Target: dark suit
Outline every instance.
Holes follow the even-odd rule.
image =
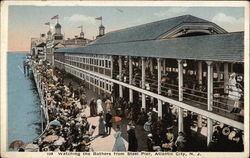
[[[112,115],[109,113],[108,112],[105,116],[105,120],[106,124],[105,125],[106,129],[106,133],[109,134],[111,133],[112,121]]]

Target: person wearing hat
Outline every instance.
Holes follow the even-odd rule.
[[[152,134],[150,132],[147,136],[147,145],[148,151],[153,152],[154,150],[153,151],[154,142],[152,138]]]
[[[89,105],[90,107],[90,115],[91,117],[96,116],[97,111],[96,108],[96,104],[94,98],[93,98],[90,103]]]
[[[174,140],[173,127],[171,127],[167,129],[167,131],[165,139],[163,141],[162,147],[164,150],[165,151],[172,151],[173,149],[174,144]]]
[[[144,125],[144,129],[145,131],[150,132],[151,131],[152,121],[152,114],[150,111],[148,114],[148,120]]]
[[[105,123],[106,121],[105,126],[106,130],[106,134],[110,135],[111,131],[112,123],[112,115],[110,111],[111,110],[108,110],[105,116]]]
[[[100,135],[104,136],[105,134],[105,125],[102,111],[99,115],[99,135]]]
[[[178,135],[178,136],[175,142],[175,146],[177,147],[177,151],[184,151],[185,150],[185,146],[186,140],[184,136],[184,133],[183,132],[179,132]]]
[[[129,130],[127,131],[128,135],[128,151],[137,151],[138,145],[138,143],[135,132],[135,126],[134,126],[131,124],[129,124]]]
[[[118,151],[121,152],[125,152],[126,150],[126,149],[123,139],[121,135],[122,134],[120,128],[119,124],[118,126],[117,124],[116,131],[117,131],[115,135],[114,134],[115,139],[115,143],[112,150],[114,152]]]

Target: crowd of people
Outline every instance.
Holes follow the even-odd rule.
[[[35,71],[40,73],[41,78],[40,82],[44,85],[43,92],[43,97],[45,101],[48,114],[49,123],[43,133],[41,137],[32,143],[39,147],[39,151],[90,151],[90,142],[93,137],[92,135],[95,127],[90,127],[90,123],[89,123],[85,114],[83,113],[87,106],[87,102],[85,94],[84,85],[79,86],[78,88],[74,88],[70,81],[67,87],[64,83],[64,74],[58,70],[54,70],[50,69],[49,65],[45,63],[41,65],[34,62],[32,66],[35,70]]]
[[[56,69],[51,69],[48,63],[40,64],[34,62],[32,66],[35,70],[40,73],[41,78],[41,82],[44,86],[43,93],[49,118],[49,123],[40,138],[36,140],[32,143],[37,147],[39,151],[75,151],[79,152],[92,151],[90,142],[96,138],[92,135],[97,127],[88,122],[87,116],[84,113],[88,105],[90,109],[90,117],[99,117],[98,131],[98,135],[105,137],[111,134],[111,130],[113,126],[114,117],[124,118],[129,121],[128,125],[129,129],[127,130],[128,142],[128,148],[126,149],[123,137],[123,134],[120,125],[116,125],[115,129],[116,133],[114,135],[115,139],[115,143],[112,151],[138,151],[138,142],[136,134],[136,126],[142,126],[147,135],[147,151],[189,151],[192,137],[191,126],[193,126],[193,120],[197,120],[196,115],[191,114],[191,112],[187,112],[184,118],[184,128],[183,132],[176,132],[174,128],[178,116],[175,107],[167,103],[162,106],[163,115],[161,119],[158,115],[156,103],[147,100],[146,107],[142,109],[140,101],[132,103],[125,99],[115,96],[113,91],[112,98],[102,96],[97,99],[90,99],[89,105],[85,94],[86,90],[84,84],[81,84],[75,89],[71,81],[66,84],[64,80],[66,73]],[[219,148],[223,141],[221,138],[221,130],[217,127],[213,136],[213,141],[208,150],[215,150]],[[237,139],[238,145],[243,144],[241,139],[238,141],[238,134],[232,138]]]

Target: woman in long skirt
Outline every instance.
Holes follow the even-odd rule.
[[[96,116],[97,111],[96,104],[94,99],[92,99],[89,106],[90,106],[90,115],[91,117]]]
[[[103,112],[102,101],[103,100],[99,99],[97,101],[97,113],[98,115]]]
[[[131,125],[129,125],[129,128],[131,128],[127,131],[128,135],[128,151],[137,151],[138,145],[138,143],[135,132],[135,126]]]
[[[103,113],[100,113],[99,116],[100,116],[99,119],[99,135],[105,135],[105,124],[103,116]]]
[[[123,140],[121,134],[120,127],[121,126],[117,125],[116,130],[117,131],[115,135],[113,136],[116,138],[115,143],[113,147],[113,150],[111,151],[119,151],[123,152],[126,151],[126,148]]]

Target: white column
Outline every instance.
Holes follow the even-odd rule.
[[[178,60],[178,83],[179,97],[179,101],[183,101],[183,62],[182,60]],[[183,108],[180,108],[179,106],[178,111],[178,132],[183,132]]]
[[[97,78],[98,84],[98,92],[99,96],[100,94],[101,89],[100,91],[101,88],[101,83],[100,78]]]
[[[215,64],[216,69],[217,79],[217,81],[220,81],[220,75],[221,77],[220,73],[221,75],[220,70],[220,64],[218,63]]]
[[[163,74],[166,74],[166,59],[163,59]]]
[[[231,63],[230,66],[230,72],[233,72],[233,65],[235,64]]]
[[[118,60],[119,64],[119,81],[123,82],[122,81],[122,60],[120,55],[119,58],[119,62]],[[123,95],[123,92],[122,85],[119,84],[119,95],[122,99]]]
[[[179,101],[183,101],[183,61],[182,60],[178,60],[178,83],[179,97]]]
[[[129,56],[129,83],[131,86],[132,82],[132,76],[133,78],[132,74],[133,76],[133,71],[132,58],[133,57]],[[132,102],[133,102],[133,90],[131,89],[129,89],[129,101]]]
[[[153,58],[148,59],[150,60],[150,71],[152,75],[153,73]]]
[[[213,129],[213,120],[211,118],[207,118],[207,145],[210,145],[208,144],[212,141]]]
[[[199,61],[198,64],[198,80],[199,84],[202,84],[202,78],[203,74],[202,69],[202,61]]]
[[[208,97],[207,102],[208,106],[207,109],[208,111],[212,111],[213,99],[213,63],[211,61],[207,61],[209,62],[206,62],[208,66],[207,67],[207,95]],[[213,130],[213,126],[212,119],[208,118],[207,119],[207,145],[211,142],[212,138]]]
[[[183,108],[178,107],[178,132],[183,132]]]
[[[142,75],[142,82],[140,83],[142,83],[141,87],[143,88],[141,89],[145,89],[145,58],[143,57],[141,57],[141,62],[142,68],[141,66],[142,70],[142,73],[141,71]]]
[[[158,94],[161,94],[161,59],[159,58],[157,58],[157,63],[158,77]],[[158,117],[162,118],[162,101],[158,99]]]
[[[141,57],[141,61],[142,71],[142,83],[141,81],[142,86],[141,84],[142,89],[145,89],[145,58],[143,57]],[[146,98],[144,93],[142,93],[142,108],[144,108],[145,110],[146,106]]]
[[[198,74],[197,72],[198,78],[198,83],[201,84],[202,84],[202,79],[203,75],[202,68],[202,61],[198,61]],[[200,115],[198,115],[197,120],[198,128],[202,128],[202,116]]]
[[[161,59],[159,58],[157,58],[157,64],[158,78],[158,94],[161,94]]]
[[[227,93],[228,93],[228,88],[227,90],[228,86],[229,76],[228,63],[224,63],[224,92]]]
[[[153,63],[153,58],[149,58],[150,64],[150,73],[153,74],[153,68],[154,70]],[[152,96],[151,98],[151,102],[153,102],[154,98]]]
[[[110,69],[111,71],[110,70],[111,74],[111,78],[113,78],[113,57],[111,55],[110,63],[111,62]]]
[[[198,128],[202,128],[202,115],[198,115],[197,122],[197,124]]]
[[[207,77],[207,89],[208,101],[207,99],[208,109],[210,111],[212,111],[213,99],[213,67],[212,62],[208,61],[210,62],[207,62],[208,67],[207,70],[208,68]]]
[[[107,80],[104,80],[104,84],[105,94],[108,90],[107,83]]]

